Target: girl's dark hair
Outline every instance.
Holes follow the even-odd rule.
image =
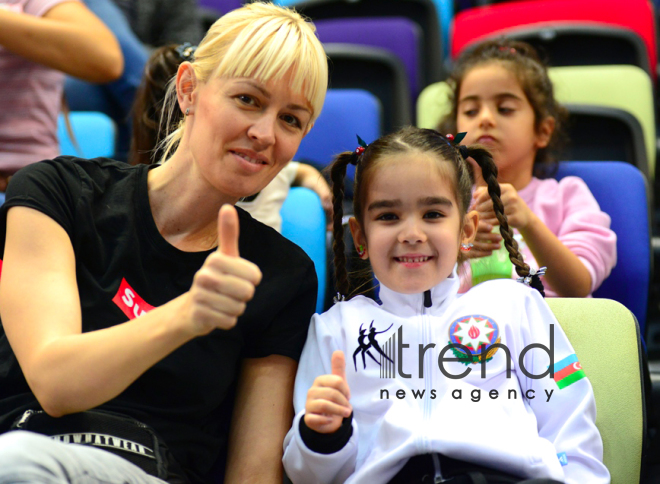
[[[474,176],[471,165],[466,161],[457,148],[444,136],[434,130],[412,127],[408,127],[378,139],[369,145],[361,155],[355,152],[344,152],[336,157],[330,168],[333,194],[333,247],[336,283],[339,294],[350,297],[352,286],[347,272],[342,220],[343,216],[344,180],[348,163],[356,164],[353,205],[354,214],[360,226],[364,227],[364,206],[370,182],[383,159],[387,156],[417,151],[436,155],[439,163],[447,163],[452,165],[454,194],[457,201],[461,220],[465,215],[470,205]],[[465,147],[467,156],[475,160],[480,167],[490,195],[493,201],[494,211],[500,225],[500,230],[511,261],[514,265],[519,276],[524,277],[530,275],[530,269],[519,252],[517,243],[509,226],[500,197],[501,192],[497,178],[498,170],[489,152],[478,144]]]
[[[457,132],[456,123],[458,112],[458,104],[461,87],[466,75],[475,67],[498,62],[503,65],[515,75],[534,112],[535,118],[535,130],[539,129],[541,122],[548,117],[553,117],[555,121],[554,130],[547,146],[537,151],[534,164],[534,176],[545,178],[555,174],[557,167],[557,156],[567,143],[566,125],[568,118],[568,111],[555,100],[553,85],[549,78],[546,63],[542,61],[534,48],[530,45],[524,42],[502,38],[483,42],[465,52],[459,59],[448,80],[452,92],[450,96],[451,111],[440,123],[438,128],[440,132]]]
[[[163,104],[169,82],[176,74],[179,66],[184,60],[177,45],[167,45],[154,50],[147,62],[141,84],[137,90],[132,112],[133,120],[132,129],[133,133],[129,156],[129,163],[134,164],[149,164],[160,161],[163,154],[163,148],[158,146],[162,138],[169,130],[160,124],[168,121],[161,116],[163,109]],[[171,126],[176,126],[184,115],[177,108],[169,121]]]

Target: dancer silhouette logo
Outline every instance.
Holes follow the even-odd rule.
[[[382,350],[375,336],[391,330],[392,324],[386,329],[382,331],[377,331],[372,320],[369,327],[369,334],[363,327],[363,323],[360,327],[358,339],[358,347],[353,354],[353,360],[356,373],[357,371],[357,363],[356,359],[360,354],[362,359],[363,369],[366,369],[366,356],[368,356],[380,366],[383,359],[393,364],[393,360]],[[380,359],[376,359],[370,350],[373,350],[379,355]]]
[[[457,319],[450,326],[448,343],[436,350],[436,343],[420,344],[417,353],[418,361],[418,378],[424,378],[422,361],[427,351],[437,352],[437,363],[440,370],[445,377],[456,380],[465,378],[472,370],[472,363],[481,366],[481,378],[486,378],[486,363],[491,360],[498,349],[502,349],[506,359],[506,377],[511,379],[511,353],[508,347],[501,342],[500,332],[497,323],[491,318],[479,315],[473,315]],[[390,331],[393,325],[379,331],[376,323],[372,320],[367,330],[361,323],[357,340],[358,345],[353,354],[353,360],[355,371],[367,370],[369,365],[378,365],[381,378],[401,378],[408,379],[413,377],[412,373],[407,373],[404,367],[409,365],[414,358],[414,354],[407,354],[411,344],[404,342],[403,325],[390,334],[385,341],[378,342],[378,336]],[[525,376],[532,379],[540,379],[548,376],[554,379],[554,323],[549,326],[549,346],[538,343],[528,344],[518,355],[518,370]],[[534,349],[541,350],[548,354],[550,363],[545,371],[537,375],[532,373],[526,369],[524,360],[527,353]],[[465,370],[459,373],[452,373],[445,367],[448,362],[458,362],[466,366]]]

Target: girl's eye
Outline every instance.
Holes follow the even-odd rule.
[[[300,128],[301,128],[302,125],[299,119],[292,115],[286,114],[282,116],[281,115],[281,119],[287,124],[293,127]]]
[[[514,112],[514,109],[510,107],[499,107],[498,109],[500,113],[506,115],[506,114],[510,114]]]
[[[468,109],[463,112],[464,115],[468,117],[472,117],[477,115],[478,110],[476,109]]]
[[[444,218],[444,214],[440,212],[436,211],[429,211],[431,212],[427,212],[424,216],[424,218],[431,219],[437,219]]]
[[[393,213],[385,213],[378,215],[375,220],[384,221],[390,221],[397,220],[397,216]]]

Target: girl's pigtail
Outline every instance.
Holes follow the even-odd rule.
[[[353,163],[357,155],[353,152],[345,152],[337,156],[331,167],[330,174],[332,182],[333,202],[333,247],[335,274],[336,283],[339,299],[348,295],[349,287],[348,276],[346,268],[346,263],[343,224],[342,225],[343,213],[344,187],[344,181],[348,164]]]
[[[475,160],[481,169],[483,178],[487,185],[488,191],[493,203],[494,213],[500,224],[500,232],[502,236],[511,261],[514,266],[517,273],[522,279],[531,278],[531,286],[536,289],[545,297],[543,285],[539,277],[530,277],[530,267],[525,263],[511,229],[508,224],[508,220],[504,212],[503,204],[500,197],[501,193],[500,187],[497,181],[498,170],[493,160],[491,155],[487,150],[480,148],[467,148],[467,155]]]

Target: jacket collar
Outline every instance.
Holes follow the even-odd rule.
[[[424,309],[424,293],[404,294],[396,292],[380,283],[379,297],[383,309],[398,316],[404,317],[408,317],[421,314]],[[452,273],[449,277],[430,289],[430,297],[431,307],[426,308],[426,313],[436,315],[442,314],[448,305],[456,299],[460,283],[457,273],[457,266],[455,266]]]

